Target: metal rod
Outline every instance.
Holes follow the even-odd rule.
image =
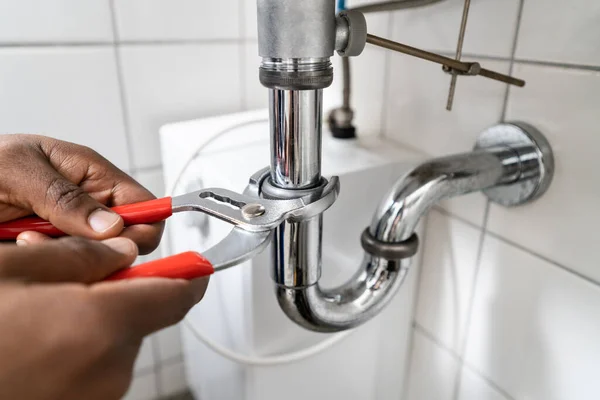
[[[351,88],[351,70],[349,57],[342,57],[342,64],[343,86],[343,108],[350,108]]]
[[[455,60],[460,61],[461,60],[467,23],[471,0],[465,0],[465,1],[459,34],[456,53]],[[457,73],[453,71],[450,86],[448,99],[447,104],[447,110],[450,111],[452,110],[453,102],[455,94],[457,81]]]
[[[351,8],[351,10],[359,11],[364,14],[371,13],[400,10],[432,5],[446,0],[398,0],[396,1],[389,1],[377,3]],[[351,62],[349,57],[342,57],[342,64],[343,86],[343,108],[351,110]]]
[[[363,13],[370,13],[386,11],[402,10],[403,9],[415,8],[428,5],[438,3],[444,0],[398,0],[396,1],[391,1],[371,4],[350,8],[353,10],[359,11]]]
[[[466,29],[471,0],[465,0],[465,4],[464,6],[459,35],[457,46],[456,57],[455,57],[457,61],[460,61],[462,55],[462,51],[464,43],[464,40]]]
[[[455,69],[465,73],[469,71],[469,67],[464,63],[433,53],[393,41],[370,34],[367,34],[367,43],[405,54],[443,65],[446,65],[453,69]]]
[[[465,74],[470,74],[473,69],[472,67],[478,63],[470,63],[459,61],[433,53],[396,42],[373,35],[367,34],[367,43],[405,54],[443,65]],[[492,71],[486,69],[482,69],[477,74],[485,77],[513,85],[521,87],[525,86],[525,81]]]
[[[495,80],[504,82],[513,85],[520,87],[525,87],[525,81],[515,78],[501,74],[497,72],[482,68],[480,69],[479,75]]]

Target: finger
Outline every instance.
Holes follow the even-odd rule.
[[[135,225],[127,227],[124,229],[120,236],[128,238],[134,241],[138,246],[140,255],[144,255],[149,254],[157,248],[160,242],[164,228],[164,223],[156,223],[158,224],[144,225]]]
[[[54,151],[50,161],[56,170],[73,182],[80,182],[80,187],[94,199],[111,207],[147,201],[157,199],[154,195],[130,176],[119,169],[99,154],[90,149],[68,143],[62,143],[59,147],[60,151]],[[144,225],[128,228],[126,232],[121,232],[122,236],[132,239],[138,246],[141,254],[147,254],[158,248],[164,227],[164,222],[151,225]],[[69,154],[72,158],[83,160],[77,163],[64,163],[64,154]]]
[[[32,195],[32,198],[40,197],[31,205],[35,212],[41,217],[49,221],[56,227],[69,235],[78,236],[99,240],[117,236],[122,232],[124,225],[122,218],[107,207],[94,199],[80,187],[65,178],[53,169],[44,173],[37,186],[46,188],[43,198],[41,198],[42,190],[37,194]]]
[[[50,237],[41,233],[32,231],[23,232],[17,236],[16,243],[19,246],[33,245],[43,243],[52,240]]]
[[[122,231],[123,223],[121,218],[85,192],[79,185],[85,177],[89,168],[87,153],[92,151],[83,147],[42,137],[25,135],[18,135],[6,144],[2,154],[11,167],[10,172],[4,176],[0,185],[7,195],[2,203],[32,212],[49,221],[59,229],[70,235],[80,236],[96,239],[104,239],[116,236]],[[104,189],[108,194],[112,190],[112,186]],[[64,171],[69,171],[69,174],[63,174]]]
[[[137,247],[131,240],[124,238],[115,238],[99,242],[78,238],[65,238],[47,241],[34,246],[7,246],[0,249],[0,276],[6,279],[17,279],[32,282],[42,282],[46,283],[63,282],[93,283],[101,280],[118,270],[129,266],[134,262],[137,256]]]
[[[105,320],[116,329],[127,327],[127,333],[136,337],[142,337],[181,321],[189,310],[203,298],[209,279],[201,279],[190,281],[152,278],[147,279],[133,279],[125,281],[100,283],[92,286],[93,294]]]

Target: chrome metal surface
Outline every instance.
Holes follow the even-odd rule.
[[[255,204],[248,204],[244,206],[241,208],[242,216],[246,219],[252,219],[263,215],[266,211],[264,206],[263,205],[254,203]]]
[[[222,270],[234,266],[251,259],[264,250],[270,242],[272,237],[271,231],[253,232],[249,232],[239,227],[235,227],[224,239],[209,249],[203,252],[203,256],[208,259],[216,270]]]
[[[554,159],[552,149],[546,138],[535,128],[523,122],[513,122],[494,126],[482,133],[478,139],[475,150],[503,144],[510,146],[517,151],[522,162],[522,173],[518,182],[486,189],[484,193],[493,201],[504,206],[516,206],[535,200],[547,191],[552,181],[554,173]]]
[[[343,100],[342,107],[350,110],[351,114],[353,118],[353,112],[351,108],[351,71],[350,60],[347,56],[342,59],[343,90]],[[352,118],[350,118],[349,125],[352,121]]]
[[[287,198],[297,197],[306,191],[310,192],[321,184],[322,105],[322,90],[298,91],[270,90],[271,142],[271,190],[265,190],[268,196],[283,201]],[[315,284],[320,278],[322,219],[320,215],[308,220],[287,220],[275,230],[272,249],[272,276],[277,285],[296,287],[304,287]]]
[[[287,220],[305,220],[321,214],[334,203],[339,192],[339,181],[338,177],[334,177],[316,193],[300,197],[283,200],[272,200],[239,194],[225,189],[215,188],[210,188],[187,194],[181,196],[173,197],[172,202],[173,212],[198,211],[222,220],[250,232],[271,231]],[[249,219],[244,218],[244,208],[248,205],[264,209],[264,212]]]
[[[259,55],[264,58],[329,58],[334,54],[336,30],[335,11],[335,0],[257,0]]]
[[[272,89],[270,93],[269,105],[270,113],[271,147],[271,179],[275,185],[283,188],[298,189],[314,187],[319,185],[321,177],[322,103],[322,90],[291,91]]]
[[[521,161],[515,151],[507,147],[495,147],[475,152],[462,154],[431,160],[414,168],[399,180],[381,203],[374,216],[370,229],[371,234],[378,240],[386,242],[401,242],[407,240],[413,234],[420,219],[433,205],[443,199],[482,190],[498,184],[511,183],[517,180],[521,173]]]
[[[317,283],[321,275],[322,241],[322,216],[317,216],[311,219],[299,222],[286,221],[275,230],[271,247],[272,261],[271,275],[276,285],[286,287],[303,288]]]
[[[323,89],[330,86],[333,81],[333,70],[329,58],[322,62],[322,59],[264,59],[259,70],[259,79],[262,85],[270,89],[289,90],[312,90]]]
[[[329,58],[294,58],[290,59],[276,58],[263,58],[261,64],[261,68],[271,71],[284,72],[311,72],[329,70],[331,67],[331,63]]]
[[[340,56],[349,57],[359,56],[365,48],[367,35],[367,23],[364,14],[358,11],[352,10],[339,12],[336,22],[336,50]]]
[[[348,45],[350,33],[349,26],[347,19],[342,17],[339,14],[336,18],[336,31],[335,48],[336,50],[341,49],[345,49]]]
[[[276,293],[279,304],[288,317],[300,325],[310,330],[327,333],[340,331],[356,327],[367,321],[379,313],[391,300],[402,284],[410,266],[410,260],[387,260],[366,255],[357,273],[344,285],[331,290],[322,290],[318,284],[302,288],[276,287]]]
[[[382,202],[375,214],[369,231],[373,238],[384,243],[403,243],[411,238],[420,219],[433,205],[442,199],[482,190],[507,187],[537,179],[540,165],[548,165],[550,160],[546,154],[549,149],[546,142],[539,137],[535,143],[514,139],[514,128],[496,128],[496,132],[502,132],[503,140],[488,131],[483,135],[476,151],[432,160],[416,167],[399,180]],[[294,284],[295,272],[298,268],[299,258],[290,258],[284,262],[278,259],[279,253],[274,252],[275,267],[283,269],[276,272],[278,280],[276,291],[280,306],[291,319],[308,329],[323,332],[332,332],[355,327],[375,316],[388,303],[402,283],[410,264],[410,259],[390,260],[366,254],[356,275],[345,284],[332,290],[322,290],[317,283],[309,286]],[[321,266],[318,260],[301,263],[302,278],[309,277],[318,281]],[[292,244],[296,250],[309,251],[296,243],[311,237],[307,236],[273,246],[286,251]]]

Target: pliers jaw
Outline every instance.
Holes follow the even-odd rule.
[[[322,213],[334,203],[339,192],[339,181],[338,177],[332,177],[330,181],[325,181],[321,188],[297,198],[285,200],[273,200],[264,198],[263,185],[267,183],[269,174],[269,168],[264,168],[251,176],[249,183],[242,195],[225,189],[205,189],[178,197],[173,198],[173,211],[200,211],[234,225],[232,231],[221,241],[203,253],[204,257],[211,261],[216,270],[228,268],[249,260],[264,250],[271,241],[273,230],[286,220],[290,219],[297,220],[309,219]],[[244,211],[250,207],[261,211],[257,215],[249,215]]]

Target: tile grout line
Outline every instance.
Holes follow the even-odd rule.
[[[201,45],[222,44],[243,43],[257,41],[253,39],[237,38],[238,39],[225,38],[215,38],[213,39],[169,39],[161,40],[151,39],[129,40],[116,40],[112,42],[108,41],[91,41],[71,42],[67,41],[61,42],[0,42],[0,49],[7,48],[32,48],[75,47],[102,47],[123,46],[132,46],[137,45],[141,46],[150,45]]]
[[[538,253],[506,238],[495,233],[490,231],[486,231],[486,234],[506,244],[516,248],[528,254],[546,262],[551,265],[587,282],[597,287],[600,287],[600,281],[598,281],[566,266],[545,256]]]
[[[377,136],[382,139],[389,137],[387,130],[388,126],[387,119],[388,111],[390,107],[390,85],[389,85],[391,78],[391,51],[386,51],[384,54],[384,89],[382,95],[383,99],[383,107],[381,112],[380,121],[381,130]],[[387,33],[388,37],[392,37],[394,25],[394,13],[390,13],[388,16],[388,28]]]
[[[587,282],[595,286],[600,286],[600,282],[594,279],[580,273],[548,257],[534,251],[508,239],[496,233],[491,231],[486,227],[485,233],[490,236],[502,242],[548,263],[554,266]],[[469,226],[475,229],[481,229],[482,227],[472,222],[467,220],[460,216],[438,206],[433,206],[433,210],[439,213]]]
[[[150,367],[145,367],[138,370],[139,371],[134,371],[132,378],[132,380],[134,380],[138,378],[144,377],[151,374],[154,374],[155,372],[154,366],[148,366]]]
[[[477,230],[481,230],[481,225],[479,225],[471,221],[470,221],[463,217],[450,211],[445,209],[439,205],[432,206],[432,210],[436,211],[445,216],[448,217],[452,218],[469,226]]]
[[[457,354],[453,350],[449,348],[432,333],[425,328],[416,321],[413,321],[413,330],[421,334],[435,346],[449,355],[459,364],[459,368],[465,368],[477,376],[488,384],[493,389],[503,396],[508,400],[515,400],[513,396],[507,392],[495,382],[491,379],[483,374],[475,367],[467,363]]]
[[[518,64],[558,68],[573,70],[580,70],[585,71],[600,72],[600,66],[596,66],[579,64],[575,64],[555,62],[539,60],[535,60],[516,58],[515,56],[515,62]]]
[[[248,110],[248,83],[246,77],[245,71],[248,66],[246,62],[246,46],[245,42],[238,43],[239,49],[240,65],[243,67],[238,70],[241,88],[240,105],[242,111]],[[242,40],[246,38],[246,26],[245,21],[246,9],[245,0],[238,0],[239,8],[239,17],[240,19],[238,28],[239,30],[239,36]]]
[[[489,215],[492,201],[488,200],[487,201],[484,213],[483,223],[480,229],[480,236],[478,244],[477,253],[475,264],[475,270],[473,275],[473,279],[471,283],[471,293],[467,305],[467,311],[466,320],[463,326],[461,342],[458,350],[461,360],[464,359],[466,348],[467,348],[472,317],[474,302],[481,265],[483,250],[486,234],[486,230],[489,219]],[[460,393],[462,377],[462,367],[457,373],[454,381],[453,400],[458,400]]]
[[[133,171],[134,162],[133,149],[128,109],[127,104],[127,97],[121,59],[118,45],[119,39],[119,33],[117,24],[115,0],[109,0],[114,45],[112,46],[114,51],[121,104],[121,110],[123,117],[123,122],[125,130],[125,137],[129,162],[129,169]],[[153,336],[146,339],[151,341],[152,352],[153,356],[153,362],[152,369],[154,373],[154,385],[159,397],[162,392],[159,373],[160,369],[157,364],[160,353],[158,347],[157,337]]]
[[[101,41],[75,42],[0,42],[0,50],[26,48],[32,49],[41,48],[68,48],[91,47],[135,46],[144,46],[197,45],[228,44],[241,43],[239,44],[256,43],[257,39],[251,38],[231,39],[223,38],[221,39],[183,39],[161,40],[124,40],[115,42]],[[574,64],[565,62],[527,59],[515,57],[514,60],[516,64],[520,64],[538,66],[595,72],[600,72],[600,65]],[[463,53],[465,58],[478,58],[484,60],[511,62],[509,58],[491,55],[487,55],[471,53]],[[454,53],[446,51],[436,51],[439,55],[454,56]]]
[[[520,0],[515,29],[511,51],[508,75],[513,76],[515,64],[515,59],[517,48],[524,6],[524,0]],[[505,122],[508,107],[509,99],[511,91],[511,85],[505,84],[505,94],[503,102],[501,118],[501,122]]]
[[[119,40],[119,34],[116,15],[115,0],[110,0],[109,5],[111,17],[111,24],[113,36],[113,43],[112,47],[114,52],[116,66],[117,80],[119,88],[119,95],[121,103],[122,120],[125,131],[125,139],[127,150],[129,170],[133,172],[134,166],[133,141],[131,136],[131,132],[125,85],[121,59],[119,50],[116,44]]]

